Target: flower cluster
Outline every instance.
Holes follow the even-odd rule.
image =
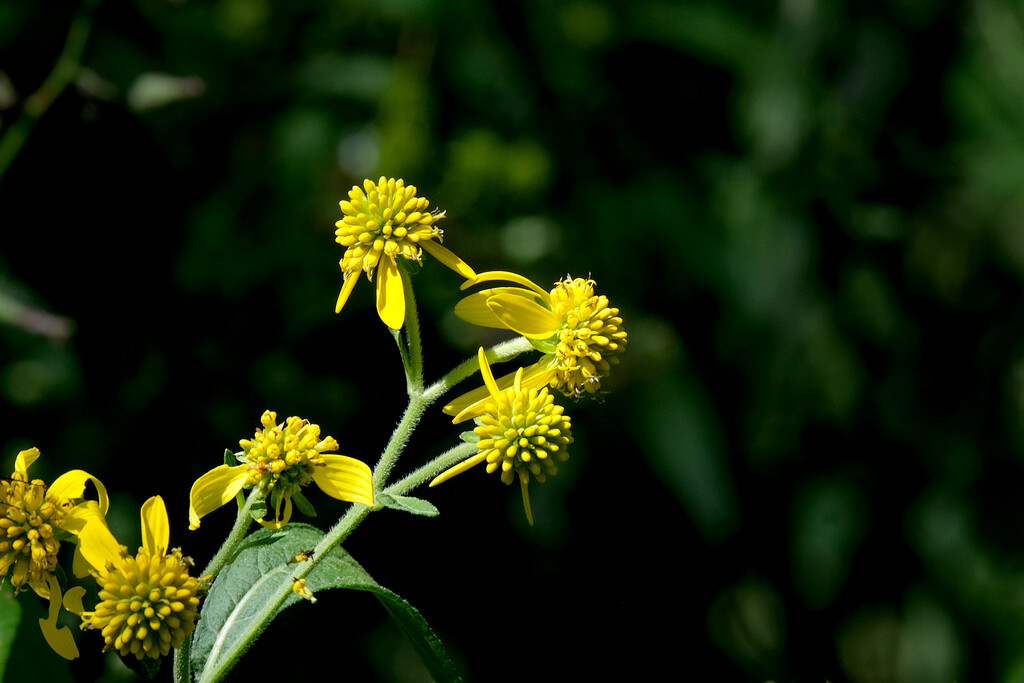
[[[235,456],[240,464],[218,466],[198,479],[191,489],[190,528],[194,530],[200,527],[200,518],[230,501],[244,488],[258,487],[263,498],[269,500],[276,514],[273,521],[257,520],[267,528],[281,528],[291,519],[293,499],[307,509],[311,508],[300,490],[312,481],[329,496],[343,501],[360,503],[370,506],[374,505],[372,473],[365,463],[350,457],[328,453],[338,449],[338,442],[331,436],[320,439],[320,427],[298,417],[290,417],[284,424],[276,425],[276,412],[265,411],[261,418],[262,429],[257,430],[253,438],[239,441],[242,451]]]
[[[429,212],[429,200],[417,196],[416,186],[406,186],[403,179],[388,179],[382,176],[376,184],[367,178],[362,187],[354,186],[349,193],[349,200],[339,202],[344,218],[336,222],[336,239],[346,250],[339,264],[346,279],[336,304],[336,313],[341,311],[353,289],[360,272],[364,272],[371,282],[376,272],[376,306],[381,320],[392,329],[400,329],[405,319],[405,295],[398,258],[421,263],[422,248],[460,275],[471,279],[475,272],[456,255],[441,245],[443,233],[435,223],[446,215],[444,211]]]
[[[522,384],[523,368],[517,370],[512,387],[504,390],[499,389],[492,374],[483,348],[478,351],[478,362],[489,396],[481,414],[476,416],[478,425],[473,431],[477,437],[477,454],[437,476],[429,485],[434,486],[485,461],[488,474],[499,471],[502,483],[509,484],[518,479],[522,492],[524,507],[529,523],[534,524],[527,489],[531,476],[541,483],[558,472],[556,462],[568,460],[567,446],[572,442],[571,423],[562,406],[555,404],[546,387],[539,389],[525,389]]]
[[[169,549],[169,525],[163,499],[156,495],[145,502],[140,511],[143,543],[134,556],[121,546],[105,526],[91,527],[83,532],[83,549],[99,588],[98,602],[92,611],[83,610],[81,599],[85,591],[78,586],[65,596],[65,607],[81,616],[83,629],[100,631],[104,641],[104,651],[115,649],[124,657],[130,655],[139,659],[165,657],[172,648],[179,648],[194,629],[201,595],[206,589],[204,580],[190,576],[191,560],[184,557],[179,549]]]
[[[500,281],[514,282],[522,287],[501,286],[482,290],[463,298],[456,306],[455,312],[461,318],[475,325],[513,330],[527,338],[543,354],[538,361],[524,370],[522,382],[525,387],[532,388],[548,385],[569,397],[578,398],[585,394],[600,395],[602,379],[606,377],[626,346],[627,336],[618,308],[611,307],[607,296],[594,294],[595,281],[588,279],[565,277],[548,292],[525,277],[506,271],[484,272],[465,284],[464,288],[483,282]],[[460,421],[468,414],[479,413],[480,405],[487,400],[488,391],[485,387],[464,394],[445,406],[444,411]],[[500,389],[508,388],[515,376],[514,372],[496,380]]]

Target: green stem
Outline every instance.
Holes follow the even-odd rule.
[[[27,139],[35,123],[78,74],[82,55],[92,26],[93,12],[99,0],[85,0],[73,19],[62,51],[53,69],[39,89],[27,98],[20,115],[9,127],[0,139],[0,180]]]
[[[449,389],[479,370],[476,358],[467,359],[424,391],[422,376],[422,352],[414,299],[411,288],[403,277],[407,304],[406,328],[409,356],[403,352],[403,361],[406,367],[409,392],[409,403],[398,426],[392,435],[373,473],[375,493],[401,494],[421,485],[441,472],[463,460],[476,450],[475,444],[461,443],[385,489],[386,482],[399,456],[408,442],[415,427],[428,407]],[[292,591],[294,580],[305,576],[358,526],[375,509],[354,503],[333,528],[321,539],[311,559],[293,572],[284,573],[282,579],[257,617],[253,619],[228,652],[222,654],[221,659],[207,663],[200,683],[213,683],[222,679],[263,630]],[[232,555],[248,523],[240,529],[242,514],[248,519],[248,510],[254,498],[251,494],[229,538],[207,568],[207,572],[218,572]],[[527,339],[519,338],[499,345],[486,353],[491,362],[507,361],[532,348]],[[187,661],[182,665],[178,659],[187,659],[188,651],[186,646],[176,653],[175,666],[176,683],[189,683]]]
[[[232,529],[219,550],[199,575],[201,577],[209,576],[211,582],[235,554],[252,521],[250,514],[251,507],[259,496],[259,488],[255,486],[239,511]],[[186,638],[181,647],[174,652],[173,673],[175,683],[191,683],[192,679],[190,662],[191,638]]]

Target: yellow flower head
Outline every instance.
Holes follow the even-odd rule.
[[[105,526],[94,525],[83,531],[81,537],[83,553],[94,569],[92,573],[99,586],[98,601],[93,611],[85,611],[82,605],[83,587],[69,589],[64,600],[65,608],[81,616],[83,629],[98,629],[104,640],[104,652],[115,648],[123,657],[131,654],[139,659],[166,656],[172,648],[179,648],[194,629],[201,595],[205,590],[204,580],[189,575],[192,559],[182,556],[180,549],[169,549],[169,524],[163,499],[156,495],[143,504],[141,511],[143,545],[133,557],[121,546]]]
[[[57,565],[57,555],[61,539],[70,539],[88,521],[102,518],[108,507],[106,490],[100,481],[82,470],[73,470],[59,476],[48,489],[41,479],[29,480],[27,469],[41,455],[37,447],[18,453],[14,470],[9,481],[0,481],[0,577],[11,573],[10,580],[17,592],[28,586],[43,598],[50,598],[49,580]],[[89,503],[81,500],[87,480],[95,483],[100,501]]]
[[[488,327],[510,329],[531,340],[532,344],[544,354],[538,362],[524,370],[523,383],[525,387],[551,386],[569,397],[578,398],[585,394],[598,395],[601,389],[601,380],[606,377],[626,346],[627,336],[618,308],[611,307],[607,296],[594,294],[595,281],[567,276],[548,292],[522,275],[504,271],[493,271],[480,274],[464,284],[463,288],[482,282],[502,280],[518,283],[521,287],[504,286],[486,289],[470,295],[458,303],[455,309],[457,315],[470,323]],[[456,399],[443,410],[457,416],[456,423],[480,413],[487,392],[478,389]],[[503,389],[511,385],[514,374],[498,379],[497,385]]]
[[[79,535],[84,528],[94,523],[106,529],[104,517],[108,508],[107,490],[98,479],[81,470],[73,470],[61,475],[48,488],[41,479],[29,479],[27,469],[41,456],[37,447],[18,453],[14,470],[9,481],[0,481],[0,577],[9,576],[16,593],[28,586],[39,596],[50,601],[48,618],[38,620],[44,637],[54,650],[66,658],[73,659],[79,655],[69,628],[56,626],[62,597],[60,585],[54,574],[61,540],[67,540]],[[87,481],[92,481],[97,489],[98,501],[81,501]],[[76,551],[74,569],[76,575],[85,576],[89,569],[80,555],[80,546]]]
[[[304,504],[300,489],[312,481],[329,496],[344,501],[373,505],[372,473],[365,463],[350,457],[327,453],[339,449],[334,437],[320,438],[320,427],[298,417],[290,417],[283,425],[276,425],[276,412],[266,411],[261,418],[263,428],[256,431],[254,438],[240,440],[243,451],[235,456],[241,464],[234,466],[222,465],[205,474],[196,481],[191,490],[190,529],[198,529],[201,518],[234,498],[242,488],[259,487],[264,498],[268,498],[275,511],[275,521],[257,520],[266,528],[281,528],[291,519],[293,498]]]
[[[541,483],[558,472],[556,462],[568,460],[567,446],[572,442],[571,423],[562,406],[556,404],[546,387],[527,389],[522,386],[523,368],[517,371],[511,387],[503,390],[496,384],[482,347],[477,354],[488,397],[483,414],[478,417],[474,433],[480,438],[476,445],[479,453],[437,476],[429,485],[434,486],[485,461],[487,473],[500,472],[502,482],[509,484],[518,479],[520,483],[527,519],[532,526],[533,520],[528,494],[528,486],[531,476]]]
[[[362,187],[353,186],[347,201],[341,201],[340,205],[344,218],[336,223],[336,239],[346,250],[339,264],[344,275],[344,284],[336,305],[336,313],[341,311],[355,285],[360,272],[365,272],[371,282],[376,272],[376,307],[381,320],[392,329],[400,329],[405,319],[405,298],[398,258],[421,262],[422,247],[447,266],[467,278],[475,277],[474,271],[456,255],[441,245],[443,233],[435,223],[446,215],[444,211],[428,211],[429,200],[416,196],[416,186],[405,186],[403,179],[388,179],[382,176],[376,184],[367,178]]]

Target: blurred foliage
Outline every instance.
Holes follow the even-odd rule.
[[[442,514],[435,521],[383,513],[346,543],[378,581],[408,597],[446,640],[471,681],[711,670],[720,679],[874,681],[1024,680],[1024,548],[1016,532],[1024,518],[1024,117],[1024,5],[1006,0],[779,1],[562,0],[555,2],[136,0],[99,3],[75,82],[41,115],[0,181],[0,393],[10,425],[0,443],[8,472],[19,449],[38,444],[50,474],[82,466],[137,502],[159,493],[168,503],[174,540],[196,558],[208,558],[231,520],[213,515],[200,532],[186,532],[186,494],[192,482],[254,428],[263,409],[307,416],[339,439],[344,453],[374,462],[404,404],[400,364],[365,289],[337,317],[331,312],[341,279],[332,232],[339,199],[365,176],[402,176],[447,213],[445,243],[478,270],[515,269],[541,283],[589,272],[622,313],[631,341],[606,403],[569,406],[578,440],[560,475],[532,493],[538,525],[525,528],[516,494],[481,475],[429,492]],[[309,670],[326,652],[352,680],[417,681],[424,675],[379,608],[341,593],[274,625],[259,650],[286,640],[298,659],[251,657],[248,672]],[[0,0],[0,136],[11,130],[56,62],[78,3],[67,0]],[[428,377],[498,338],[452,317],[459,284],[448,270],[429,262],[415,282],[425,328]],[[453,443],[459,433],[438,413],[405,457],[421,462]],[[77,680],[121,680],[96,652],[70,666]],[[11,666],[42,655],[16,644]]]

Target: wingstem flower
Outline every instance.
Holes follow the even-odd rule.
[[[515,375],[512,386],[503,390],[496,384],[482,347],[478,353],[478,361],[488,395],[483,414],[478,417],[474,432],[480,439],[477,443],[478,453],[439,475],[428,485],[432,487],[485,461],[487,473],[500,472],[501,480],[507,485],[519,479],[527,519],[532,526],[533,520],[528,493],[528,486],[531,476],[541,483],[558,472],[556,462],[568,460],[567,446],[572,442],[571,423],[562,406],[556,404],[546,388],[524,388],[522,381],[524,372],[521,367]]]
[[[99,586],[98,602],[92,611],[86,611],[82,605],[83,587],[74,587],[65,594],[64,605],[68,610],[81,616],[83,630],[99,629],[104,639],[104,652],[115,648],[122,656],[133,655],[139,659],[166,656],[172,648],[179,648],[194,629],[201,595],[205,590],[205,579],[190,576],[191,559],[183,556],[179,548],[169,549],[169,524],[163,499],[156,495],[145,502],[140,511],[143,545],[133,557],[121,546],[105,526],[92,525],[81,532],[83,555],[93,568],[92,573]]]
[[[617,308],[611,307],[607,296],[594,294],[595,282],[591,279],[565,277],[548,292],[524,276],[505,271],[492,271],[480,274],[463,284],[463,289],[482,282],[509,280],[522,287],[503,286],[481,290],[464,298],[456,305],[455,314],[470,323],[486,327],[510,329],[529,339],[532,345],[543,353],[539,361],[523,371],[522,382],[526,389],[548,385],[569,397],[578,398],[584,394],[598,395],[601,390],[601,380],[607,376],[627,343],[627,335]],[[443,409],[445,413],[456,416],[456,423],[480,414],[488,394],[484,387],[456,398]],[[510,386],[516,373],[511,373],[497,380],[500,390]]]
[[[60,584],[54,574],[57,567],[57,556],[62,540],[70,540],[92,525],[104,528],[108,502],[106,489],[98,479],[81,470],[72,470],[61,475],[48,487],[39,479],[28,479],[28,468],[41,456],[38,447],[19,452],[10,481],[0,481],[0,578],[10,573],[10,580],[17,593],[29,586],[40,597],[49,600],[48,618],[38,620],[45,639],[57,653],[68,659],[78,657],[78,651],[68,628],[56,626],[62,598]],[[74,573],[78,576],[88,575],[88,568],[81,555],[80,545],[75,552]],[[81,500],[88,481],[94,482],[99,500]]]
[[[344,284],[336,304],[336,313],[341,311],[354,287],[361,271],[372,281],[376,272],[376,307],[381,320],[392,329],[400,329],[405,319],[405,297],[401,278],[406,277],[396,261],[399,257],[420,263],[423,248],[448,267],[467,278],[475,277],[474,271],[456,255],[440,244],[444,235],[435,223],[446,215],[444,211],[428,212],[429,200],[416,196],[417,187],[404,185],[404,180],[381,176],[377,183],[365,179],[362,188],[355,185],[340,205],[344,218],[336,223],[336,239],[346,250],[339,264],[344,275]]]
[[[283,425],[276,425],[276,412],[266,411],[261,418],[263,428],[256,431],[254,438],[240,440],[242,451],[234,456],[241,464],[234,466],[222,465],[201,476],[193,485],[190,496],[190,529],[198,529],[201,518],[234,498],[241,489],[257,486],[274,509],[276,518],[271,523],[260,518],[259,523],[268,528],[280,528],[290,520],[292,513],[292,498],[296,499],[301,507],[309,506],[299,490],[312,481],[329,496],[344,501],[373,505],[372,473],[365,463],[350,457],[327,453],[339,449],[334,437],[320,438],[320,427],[298,417],[290,417]]]

